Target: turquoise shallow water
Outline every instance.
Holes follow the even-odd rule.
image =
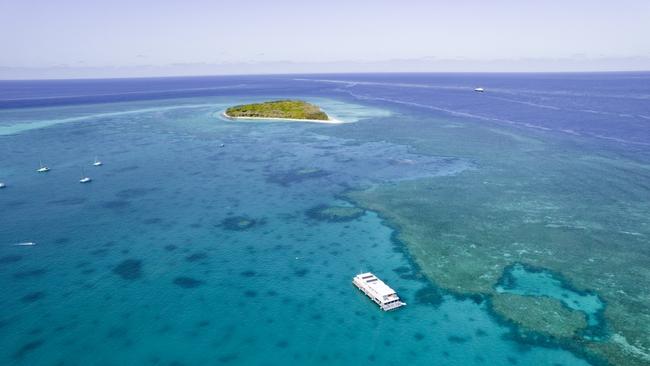
[[[587,321],[590,326],[596,326],[600,325],[599,312],[604,309],[604,305],[601,299],[596,295],[592,293],[583,293],[572,288],[568,285],[548,271],[536,269],[528,269],[520,264],[513,266],[506,271],[506,275],[497,287],[498,292],[510,293],[522,295],[537,296],[547,296],[561,301],[568,308],[584,312],[587,316]]]
[[[476,168],[474,162],[454,157],[421,156],[412,152],[408,146],[380,141],[366,141],[330,137],[322,133],[337,126],[277,123],[233,123],[217,118],[224,105],[240,102],[242,97],[202,98],[11,110],[1,112],[3,131],[1,172],[9,187],[0,193],[0,284],[4,290],[0,302],[0,363],[10,365],[186,365],[229,364],[236,365],[404,363],[419,365],[588,364],[565,350],[520,345],[504,336],[509,332],[489,315],[483,303],[440,296],[433,285],[427,282],[393,236],[394,232],[372,211],[350,222],[322,222],[308,217],[305,212],[316,205],[341,203],[339,195],[347,189],[423,177],[449,175]],[[397,290],[409,305],[395,312],[383,313],[351,285],[351,277],[360,270],[371,270]],[[355,128],[372,129],[374,119],[400,117],[386,109],[319,99],[337,117],[356,121]],[[233,231],[223,220],[239,217],[253,220],[253,227]],[[40,158],[53,169],[42,176],[34,172]],[[77,183],[82,169],[95,180],[87,186]],[[106,164],[99,168],[89,166],[96,154]],[[299,171],[317,168],[320,174],[301,176]],[[12,245],[26,240],[38,244],[30,247]]]

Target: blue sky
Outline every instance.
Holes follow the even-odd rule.
[[[312,1],[277,0],[271,1],[237,0],[214,1],[32,0],[0,0],[0,78],[27,77],[31,75],[84,77],[99,76],[127,76],[131,73],[169,74],[312,71],[408,71],[409,67],[421,71],[524,71],[650,69],[650,0],[589,1],[522,0],[388,1],[384,0]]]

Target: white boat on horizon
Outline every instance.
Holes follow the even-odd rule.
[[[478,87],[473,90],[476,92],[483,92],[485,91],[484,88],[480,87]]]
[[[377,304],[378,304],[381,309],[385,311],[393,310],[406,305],[399,297],[394,290],[387,285],[373,274],[369,272],[359,274],[353,278],[353,284]]]
[[[0,182],[0,189],[5,188],[6,188],[6,184],[2,182]]]

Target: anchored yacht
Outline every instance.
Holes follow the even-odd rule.
[[[78,181],[81,183],[89,183],[93,180],[91,178],[85,175],[83,168],[82,169],[82,176],[80,180]]]
[[[373,274],[369,272],[359,274],[353,278],[353,284],[363,292],[376,303],[377,303],[382,310],[387,311],[395,309],[406,305],[406,303],[402,302],[396,292]]]
[[[96,156],[95,159],[92,165],[98,167],[98,166],[102,166],[103,164]]]
[[[37,172],[42,173],[49,172],[50,169],[45,165],[41,162],[39,164],[39,169],[38,167]]]

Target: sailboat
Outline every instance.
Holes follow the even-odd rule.
[[[42,163],[42,161],[39,161],[39,169],[37,169],[37,172],[42,173],[48,172],[50,170],[47,166]]]
[[[81,183],[88,183],[92,181],[91,177],[85,176],[83,168],[82,169],[82,178],[78,181]]]
[[[102,162],[98,160],[97,156],[96,156],[94,161],[92,165],[98,167],[103,165],[103,163]]]

